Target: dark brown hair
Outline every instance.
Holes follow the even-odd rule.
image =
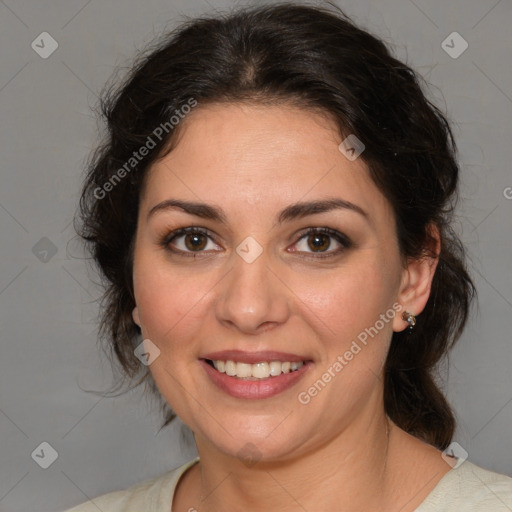
[[[107,342],[111,356],[115,356],[128,379],[143,375],[137,384],[149,377],[149,386],[158,393],[149,372],[134,355],[134,348],[140,340],[140,331],[130,318],[134,303],[132,272],[132,253],[140,195],[149,166],[171,149],[178,130],[168,124],[171,117],[192,99],[200,105],[215,102],[265,102],[278,105],[292,102],[300,108],[323,112],[337,121],[341,135],[355,134],[366,147],[362,155],[372,178],[394,208],[399,245],[403,259],[427,257],[432,225],[440,232],[441,249],[429,299],[412,332],[394,333],[385,368],[384,404],[387,414],[402,429],[443,450],[450,443],[456,426],[453,412],[433,378],[437,365],[461,334],[476,290],[465,267],[463,246],[450,226],[455,205],[459,172],[452,133],[444,114],[425,97],[418,76],[404,63],[394,58],[382,41],[359,28],[337,9],[291,4],[280,4],[236,11],[228,15],[189,21],[161,40],[135,63],[123,84],[106,90],[100,106],[108,129],[104,142],[92,155],[81,198],[77,230],[88,246],[104,278],[105,290],[99,338]],[[154,146],[145,157],[126,166],[135,153],[151,138]],[[168,126],[160,140],[155,135],[156,127]],[[175,416],[168,406],[165,425]]]

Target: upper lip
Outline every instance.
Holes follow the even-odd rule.
[[[225,350],[216,352],[209,353],[201,357],[203,359],[226,361],[228,360],[250,364],[254,364],[260,362],[270,361],[291,362],[298,362],[307,361],[308,358],[295,354],[275,351],[264,351],[250,352],[239,350]]]

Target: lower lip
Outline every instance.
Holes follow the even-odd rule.
[[[237,398],[252,399],[261,399],[275,396],[291,387],[301,379],[312,363],[306,361],[299,369],[289,373],[283,373],[279,376],[258,380],[243,380],[218,371],[204,360],[199,360],[211,380],[218,388],[229,395]]]

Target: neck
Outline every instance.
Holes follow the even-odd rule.
[[[218,512],[228,510],[250,510],[256,512],[276,509],[284,512],[302,510],[361,510],[378,509],[389,486],[388,463],[390,439],[390,422],[383,412],[378,416],[354,422],[337,436],[313,451],[294,458],[274,461],[260,461],[249,467],[238,459],[215,452],[204,440],[196,439],[201,461],[198,468],[200,487],[198,509],[207,512]]]

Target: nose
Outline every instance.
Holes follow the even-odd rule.
[[[216,316],[219,322],[225,326],[239,331],[245,334],[257,334],[276,327],[286,322],[289,317],[289,290],[270,267],[264,252],[260,257],[250,264],[237,255],[234,255],[234,265],[231,271],[220,283],[219,296],[216,303]]]

